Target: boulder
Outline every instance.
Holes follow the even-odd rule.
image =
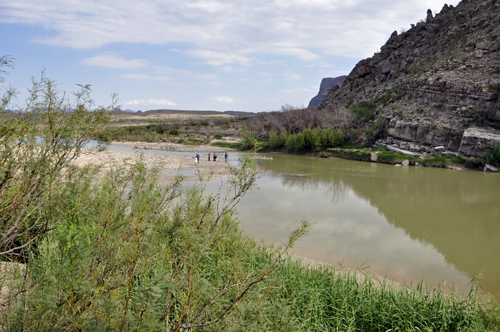
[[[390,62],[386,59],[379,63],[379,66],[383,74],[387,75],[387,74],[391,72],[392,66]]]
[[[409,166],[409,160],[405,159],[407,160],[405,160],[402,162],[402,166]]]
[[[459,150],[459,152],[464,154],[468,156],[472,156],[477,157],[483,155],[485,150],[492,149],[495,145],[500,144],[500,133],[496,131],[483,128],[474,127],[466,130],[464,132]]]
[[[371,158],[370,158],[372,162],[377,162],[378,158],[378,154],[376,153],[372,153],[371,156]]]
[[[487,164],[486,163],[483,169],[484,172],[498,172],[498,168],[494,167],[494,166]]]

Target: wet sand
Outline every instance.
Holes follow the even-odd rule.
[[[149,168],[155,166],[159,167],[160,172],[168,171],[173,173],[177,170],[193,170],[196,176],[185,176],[185,180],[198,180],[200,176],[205,177],[212,176],[215,178],[229,175],[229,169],[228,165],[224,160],[223,154],[218,155],[219,158],[216,162],[212,161],[209,162],[206,154],[201,155],[202,150],[198,149],[200,152],[200,162],[196,165],[193,157],[189,156],[168,155],[142,154],[134,152],[115,152],[105,151],[99,152],[95,151],[85,150],[81,156],[73,162],[76,166],[93,165],[101,165],[101,175],[112,169],[127,163],[133,163],[141,160]],[[159,174],[159,182],[165,184],[173,182],[176,174]]]

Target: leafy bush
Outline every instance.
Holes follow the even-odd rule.
[[[375,111],[377,106],[375,102],[371,101],[364,101],[350,107],[349,109],[357,118],[362,120],[366,122],[373,120],[375,115]]]
[[[367,145],[369,146],[373,145],[378,138],[383,137],[386,133],[386,127],[387,121],[384,117],[380,116],[374,121],[372,123],[367,131],[365,135],[366,141],[367,139]]]
[[[284,149],[290,152],[304,152],[311,151],[315,152],[330,147],[337,147],[343,144],[344,140],[344,136],[342,130],[329,128],[324,129],[318,128],[306,129],[299,133],[293,134],[289,134],[283,129],[279,136],[274,130],[271,130],[268,139],[268,147],[273,150],[277,150]]]
[[[175,136],[179,135],[179,130],[177,129],[170,129],[168,133],[170,134],[168,135],[172,135]]]
[[[483,157],[484,161],[489,164],[495,165],[496,166],[500,166],[500,144],[497,144],[493,149],[486,151]]]
[[[240,148],[243,150],[248,150],[252,149],[257,148],[258,140],[254,132],[250,132],[248,133],[243,135],[242,140],[242,141],[240,144]]]
[[[73,160],[77,158],[93,135],[104,132],[103,128],[109,118],[109,113],[114,107],[100,108],[94,112],[89,112],[91,103],[89,86],[81,86],[82,90],[77,93],[73,104],[69,104],[63,94],[57,94],[56,83],[42,75],[40,81],[34,81],[26,108],[16,112],[6,112],[2,110],[11,108],[9,96],[3,97],[0,126],[0,219],[0,258],[11,259],[17,256],[23,256],[23,250],[40,236],[51,229],[59,221],[59,217],[50,213],[51,206],[58,197],[58,187],[66,187],[65,181],[61,178],[67,171]],[[71,107],[74,112],[67,112]]]
[[[215,139],[222,139],[224,136],[225,135],[221,133],[217,133],[214,135]]]

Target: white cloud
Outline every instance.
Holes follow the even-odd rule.
[[[214,81],[219,79],[218,75],[212,74],[207,74],[199,73],[187,70],[178,69],[167,67],[161,66],[157,66],[156,69],[161,72],[171,73],[175,73],[190,77],[192,77],[201,80]]]
[[[308,93],[314,93],[318,91],[319,90],[319,86],[315,87],[300,87],[293,89],[282,89],[279,91],[285,93],[289,94]]]
[[[112,68],[137,68],[144,67],[148,65],[148,61],[143,59],[139,59],[127,60],[122,57],[111,52],[108,52],[89,58],[84,59],[80,62],[84,65],[89,66],[96,66]]]
[[[234,54],[231,54],[220,52],[211,51],[207,50],[196,49],[194,50],[189,50],[185,52],[187,54],[191,56],[205,59],[207,64],[215,66],[223,66],[223,65],[235,63],[243,65],[249,65],[252,60],[246,57]]]
[[[124,103],[126,105],[141,105],[152,106],[150,105],[159,106],[174,106],[178,105],[166,99],[157,99],[151,98],[149,99],[138,99],[129,101]]]
[[[215,97],[211,99],[218,101],[219,102],[229,103],[233,103],[234,102],[232,98],[230,97]]]
[[[118,2],[114,0],[17,0],[0,2],[0,24],[26,24],[44,27],[51,34],[33,40],[40,43],[78,48],[95,48],[112,43],[128,43],[156,45],[165,45],[171,43],[182,43],[194,45],[190,55],[204,59],[209,64],[219,66],[230,64],[247,65],[263,54],[292,56],[305,61],[315,61],[327,55],[340,55],[354,57],[371,56],[376,49],[386,41],[392,31],[405,27],[425,17],[428,7],[437,13],[446,2],[456,5],[459,0],[425,0],[412,2],[395,0],[352,1],[336,0],[259,0],[245,1],[223,0],[160,0],[123,0]],[[145,65],[139,59],[138,66]]]
[[[301,79],[301,76],[289,70],[286,70],[283,75],[286,80],[297,80]]]
[[[168,81],[172,80],[172,77],[162,76],[154,76],[142,74],[125,74],[118,77],[127,79],[146,80],[151,80],[164,81]]]

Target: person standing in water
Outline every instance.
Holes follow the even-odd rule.
[[[208,156],[208,161],[210,161],[211,155],[209,151]]]
[[[225,153],[225,161],[227,164],[228,155],[227,150]]]
[[[217,158],[217,156],[214,151],[213,158],[214,163],[215,162]]]

